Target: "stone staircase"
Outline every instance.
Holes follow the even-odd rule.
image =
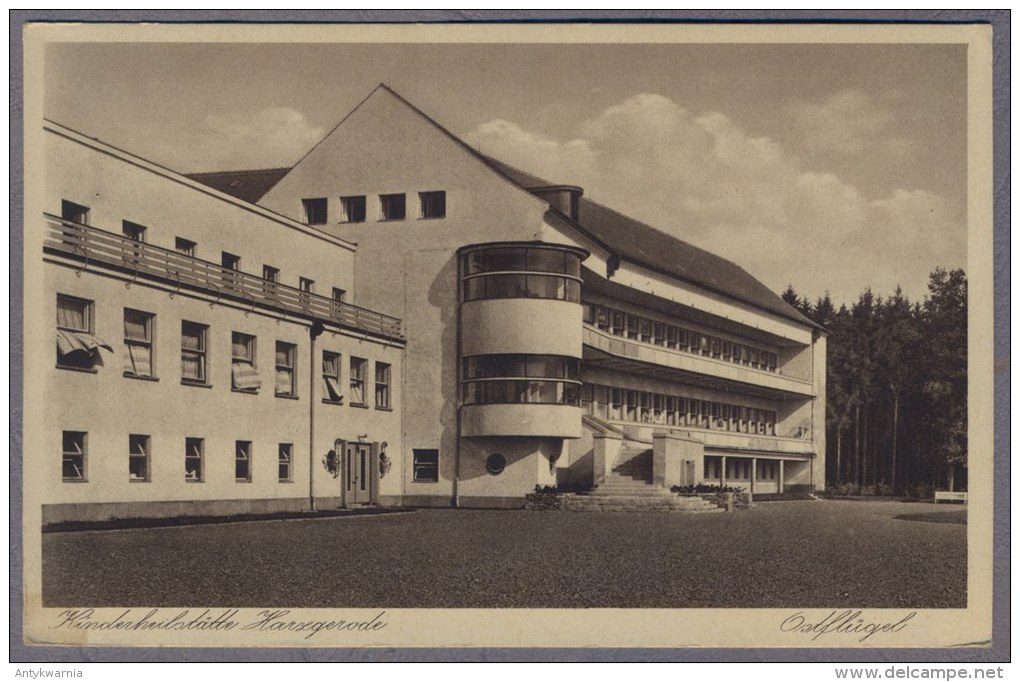
[[[590,491],[575,495],[567,502],[566,509],[577,511],[648,511],[694,513],[717,513],[725,511],[715,504],[697,497],[680,497],[669,490],[652,484],[652,450],[640,446],[628,445],[621,449],[617,465],[604,481]]]

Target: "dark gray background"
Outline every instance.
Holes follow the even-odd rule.
[[[10,662],[68,663],[72,662],[265,661],[321,662],[432,661],[589,661],[696,662],[946,662],[969,663],[1010,661],[1010,535],[1009,324],[1010,280],[1009,224],[1010,208],[1009,145],[1010,77],[1010,10],[827,11],[643,11],[628,13],[607,10],[505,11],[452,10],[406,11],[363,10],[353,11],[142,11],[10,10],[10,330]],[[517,649],[507,648],[413,649],[374,648],[348,649],[232,648],[210,649],[158,648],[28,647],[22,641],[22,406],[23,180],[23,69],[22,28],[27,23],[41,21],[216,23],[503,22],[671,22],[698,23],[758,22],[767,23],[979,23],[993,25],[994,287],[995,403],[993,641],[991,648],[923,649]]]

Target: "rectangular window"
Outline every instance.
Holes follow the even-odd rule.
[[[420,482],[438,482],[439,451],[436,449],[413,449],[413,480]]]
[[[678,329],[673,326],[667,326],[666,331],[666,346],[669,348],[674,349],[677,347],[678,339]]]
[[[223,251],[221,254],[221,266],[229,272],[224,273],[224,284],[228,287],[236,287],[238,283],[238,278],[236,274],[240,269],[240,257],[236,255]]]
[[[125,237],[131,240],[139,242],[145,242],[146,227],[126,220],[122,222],[122,232]]]
[[[722,341],[722,358],[724,361],[728,361],[731,359],[732,349],[732,343],[728,341]]]
[[[341,302],[341,303],[346,301],[346,290],[336,287],[332,287],[332,300],[336,302]]]
[[[609,413],[609,418],[612,419],[619,420],[623,418],[623,390],[618,388],[611,388],[610,393],[610,397],[611,403]]]
[[[366,198],[363,194],[356,196],[345,196],[340,198],[341,206],[341,217],[340,222],[345,223],[358,223],[366,221]]]
[[[289,443],[280,443],[278,450],[278,480],[281,482],[288,482],[292,480],[292,465],[293,445]]]
[[[311,225],[317,225],[326,224],[328,218],[327,209],[327,198],[312,198],[302,200],[305,223]]]
[[[389,364],[376,362],[375,367],[375,394],[376,408],[383,409],[388,409],[391,407],[390,402],[390,380],[391,368]]]
[[[154,355],[154,315],[140,311],[124,309],[124,340],[125,346],[124,369],[124,376],[153,378],[155,362]]]
[[[87,433],[75,431],[62,431],[62,481],[86,481],[87,445]]]
[[[381,220],[387,221],[394,220],[404,220],[406,217],[406,198],[404,194],[386,194],[380,196]]]
[[[57,366],[63,368],[91,370],[102,363],[99,353],[100,347],[112,350],[109,345],[94,335],[93,327],[94,321],[94,306],[92,301],[58,294],[56,310]]]
[[[662,346],[665,342],[665,325],[656,321],[653,325],[653,343]]]
[[[652,329],[652,322],[646,319],[642,318],[639,320],[640,340],[647,343],[651,342],[652,334],[651,327]]]
[[[420,202],[420,217],[424,219],[444,218],[446,214],[446,193],[442,191],[419,192]]]
[[[203,384],[207,383],[206,356],[208,326],[183,320],[181,330],[181,364],[182,382],[189,383],[199,383]]]
[[[638,339],[638,318],[633,315],[626,315],[626,329],[627,331],[626,335],[628,339]]]
[[[350,383],[351,405],[365,405],[365,378],[367,361],[361,358],[351,357],[350,362]]]
[[[624,313],[616,311],[612,311],[612,324],[611,333],[615,335],[622,336],[624,335],[626,317]]]
[[[185,447],[185,480],[191,482],[202,482],[204,479],[204,439],[198,438],[186,438]]]
[[[263,290],[264,294],[270,297],[275,297],[277,290],[277,284],[279,283],[280,269],[267,265],[263,265],[262,275],[263,283]]]
[[[244,392],[257,393],[261,385],[256,364],[256,337],[238,332],[232,332],[232,390]]]
[[[712,336],[710,339],[710,349],[711,357],[718,359],[721,353],[721,340]]]
[[[238,482],[250,482],[252,478],[251,456],[252,452],[252,443],[249,441],[235,441],[235,480]]]
[[[132,434],[129,437],[129,480],[134,481],[146,482],[150,480],[150,439],[149,435]]]
[[[89,214],[90,210],[88,207],[66,200],[62,200],[61,205],[61,216],[64,220],[75,223],[89,225]]]
[[[275,360],[276,370],[275,395],[279,397],[296,397],[296,345],[278,341],[276,345]]]
[[[322,358],[323,390],[323,402],[338,404],[342,404],[343,396],[340,387],[340,354],[323,351]]]
[[[302,306],[308,306],[310,302],[310,294],[312,294],[314,289],[314,281],[308,278],[300,277],[299,280],[299,301]]]
[[[177,252],[190,257],[196,257],[196,252],[197,244],[193,241],[179,237],[175,237],[175,249]]]

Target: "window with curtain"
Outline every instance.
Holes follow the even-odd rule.
[[[343,396],[340,386],[340,354],[326,351],[323,351],[322,358],[323,394],[323,402],[335,404],[341,404],[343,400]]]
[[[275,395],[281,397],[296,397],[296,345],[277,341],[275,352],[276,379],[275,384]]]
[[[377,362],[375,366],[375,407],[381,409],[388,409],[391,407],[390,402],[390,365],[385,363]]]
[[[92,370],[103,363],[98,349],[102,348],[112,352],[112,346],[93,334],[94,306],[93,301],[57,294],[56,316],[57,366],[63,368]]]
[[[181,368],[182,382],[203,384],[207,383],[206,358],[207,336],[208,327],[194,322],[182,321],[181,342]]]
[[[135,377],[154,378],[154,348],[153,339],[154,315],[140,311],[124,309],[124,342],[125,346],[124,369],[124,376]]]
[[[350,388],[351,404],[365,406],[365,378],[367,361],[361,358],[351,357],[350,366]]]
[[[238,332],[232,332],[232,390],[241,392],[256,393],[262,385],[258,375],[256,363],[256,337]]]

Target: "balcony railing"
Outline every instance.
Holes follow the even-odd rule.
[[[93,227],[68,221],[49,214],[44,214],[47,220],[46,250],[82,261],[86,267],[93,262],[181,287],[213,294],[219,297],[334,324],[342,328],[401,342],[404,338],[400,319],[300,290],[177,252],[134,240]]]
[[[660,366],[734,382],[768,388],[794,395],[813,396],[813,387],[809,380],[784,374],[757,369],[721,360],[663,347],[630,339],[625,339],[597,329],[586,323],[582,331],[584,345],[621,360]]]

